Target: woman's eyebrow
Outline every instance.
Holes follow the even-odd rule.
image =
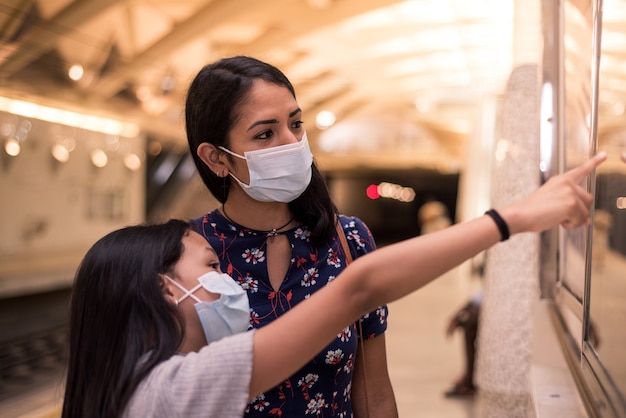
[[[248,131],[255,127],[256,126],[263,124],[267,124],[278,123],[278,119],[269,119],[265,120],[260,120],[255,122],[251,124],[247,130]],[[293,111],[289,113],[289,118],[291,118],[301,112],[301,108],[298,108]]]
[[[274,119],[270,119],[266,120],[262,120],[254,122],[247,130],[248,131],[249,131],[256,126],[263,124],[267,124],[278,123],[278,120]]]
[[[302,109],[298,108],[296,109],[289,114],[289,118],[290,118],[301,112],[301,110]]]

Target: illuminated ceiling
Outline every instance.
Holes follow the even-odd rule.
[[[186,86],[203,65],[224,56],[247,54],[266,60],[281,68],[293,82],[318,159],[323,158],[324,150],[349,157],[354,146],[363,152],[379,156],[379,165],[416,165],[456,171],[462,164],[467,138],[473,133],[484,102],[500,95],[514,64],[539,61],[541,43],[539,7],[527,7],[533,2],[504,0],[265,0],[261,2],[246,0],[0,0],[0,95],[23,98],[67,108],[100,113],[139,123],[151,135],[185,144],[181,114]],[[605,0],[605,51],[603,83],[610,91],[601,96],[602,112],[623,125],[626,90],[626,0]],[[348,142],[325,140],[315,125],[315,115],[322,110],[334,111],[340,129],[361,128]],[[68,70],[72,64],[82,64],[86,74],[79,82],[68,79]]]

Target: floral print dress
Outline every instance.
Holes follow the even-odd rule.
[[[345,268],[346,260],[339,238],[335,235],[330,243],[315,248],[309,241],[310,231],[302,225],[280,233],[287,236],[291,244],[292,256],[287,276],[277,291],[270,285],[265,257],[268,234],[242,227],[231,222],[216,210],[191,221],[192,229],[204,236],[216,251],[221,263],[222,270],[232,276],[248,293],[251,311],[251,328],[259,328],[273,321],[334,279]],[[336,339],[300,370],[274,388],[260,395],[249,403],[245,412],[245,417],[332,417],[349,418],[353,416],[350,399],[351,382],[358,338],[358,328],[354,323],[338,334]],[[375,243],[367,226],[359,218],[340,215],[339,219],[344,230],[353,258],[375,250]],[[385,332],[387,325],[387,306],[382,306],[361,318],[364,339],[371,339]]]

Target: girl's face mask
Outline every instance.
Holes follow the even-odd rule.
[[[198,314],[208,344],[228,336],[246,331],[250,323],[250,311],[247,293],[227,274],[212,271],[198,277],[199,284],[190,290],[185,289],[182,285],[165,275],[167,279],[185,293],[176,303],[182,302],[185,298],[190,297],[196,301],[195,308]],[[192,293],[202,287],[209,292],[222,295],[218,300],[207,302],[202,301]]]
[[[300,141],[296,143],[278,146],[259,150],[245,152],[243,156],[235,153],[221,146],[219,148],[224,151],[239,158],[246,160],[249,172],[249,184],[243,183],[230,172],[231,177],[236,181],[249,196],[258,201],[265,202],[279,202],[288,203],[299,197],[307,188],[311,179],[313,158],[309,146],[306,132]]]

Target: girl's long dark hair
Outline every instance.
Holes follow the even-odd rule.
[[[227,198],[231,182],[230,177],[221,178],[211,171],[197,155],[198,146],[205,142],[218,146],[229,148],[229,133],[239,117],[237,113],[239,106],[247,96],[255,80],[260,79],[287,88],[295,99],[295,92],[293,86],[284,74],[274,66],[250,57],[237,56],[226,58],[206,66],[200,70],[188,89],[185,109],[186,129],[189,148],[200,176],[207,187],[217,200],[224,204]],[[327,243],[333,235],[337,209],[333,203],[325,179],[314,162],[311,183],[301,196],[288,205],[297,220],[308,226],[311,231],[310,240],[315,244]]]
[[[183,338],[183,321],[176,309],[167,304],[161,289],[159,274],[168,272],[180,258],[183,250],[182,237],[189,232],[189,225],[184,221],[172,220],[164,224],[127,227],[110,233],[96,242],[83,259],[76,273],[71,300],[68,366],[62,417],[67,418],[87,417],[91,418],[120,416],[137,386],[153,367],[174,355]]]

